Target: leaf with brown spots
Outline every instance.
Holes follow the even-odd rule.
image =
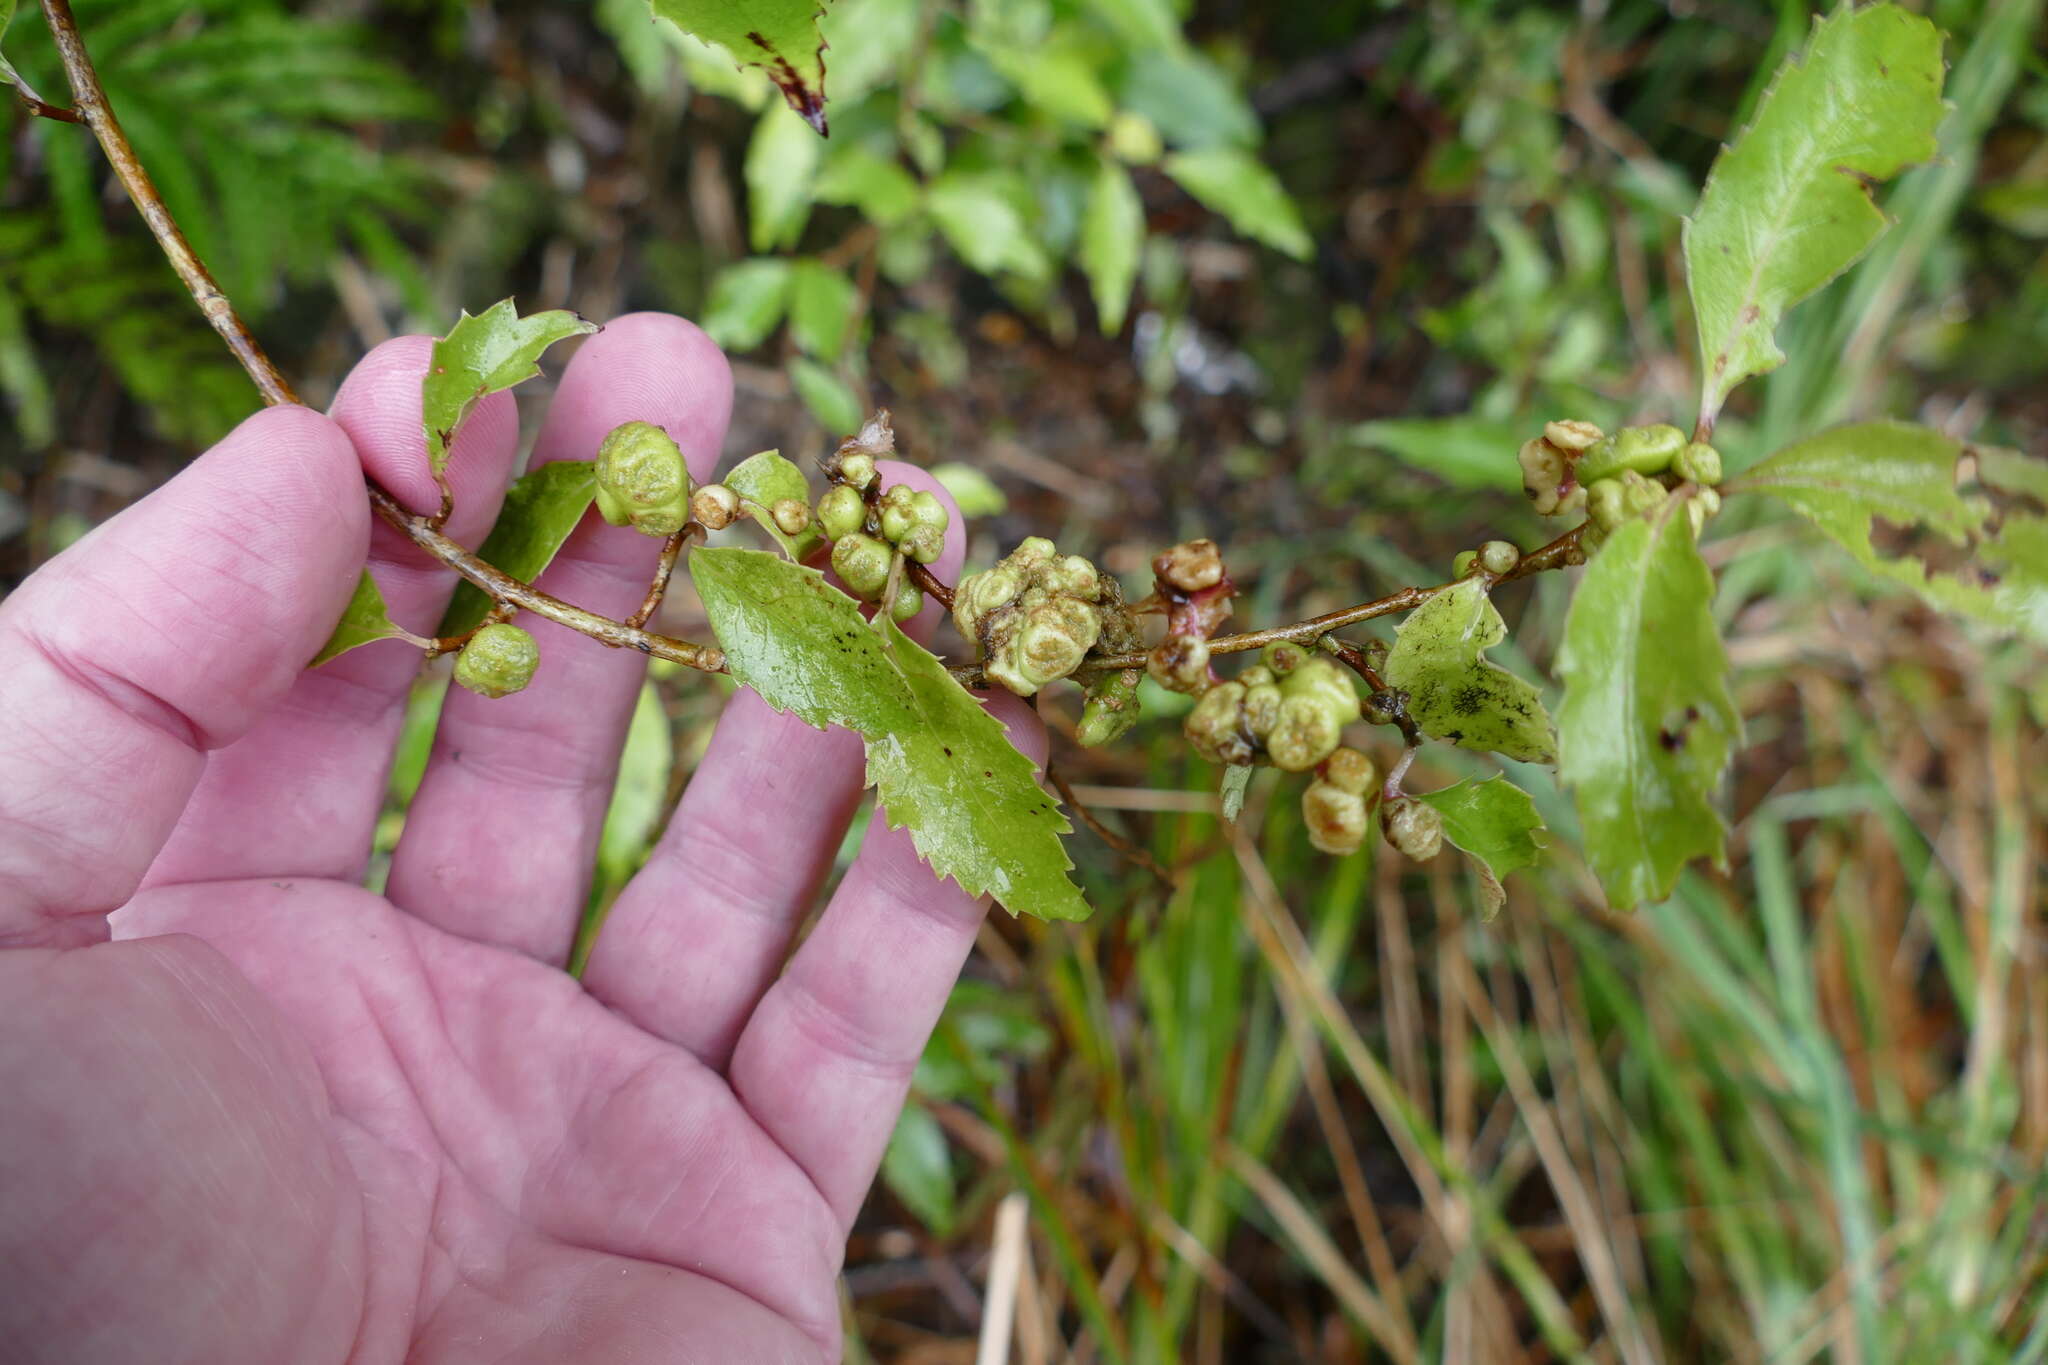
[[[823,11],[819,0],[650,0],[653,15],[670,21],[692,36],[722,46],[739,64],[760,66],[780,89],[790,106],[822,135],[826,134],[824,44],[817,22]]]
[[[1407,712],[1426,734],[1470,749],[1493,752],[1530,763],[1552,761],[1552,725],[1535,686],[1483,658],[1485,652],[1505,639],[1506,627],[1488,595],[1488,581],[1472,576],[1441,590],[1408,616],[1399,629],[1383,672],[1388,684],[1407,693]]]
[[[1668,897],[1683,866],[1694,857],[1722,857],[1726,828],[1712,800],[1742,729],[1729,688],[1727,661],[1712,614],[1713,579],[1697,549],[1681,499],[1673,498],[1656,516],[1626,520],[1601,547],[1574,595],[1557,666],[1566,688],[1559,714],[1559,775],[1574,793],[1588,859],[1615,909]]]

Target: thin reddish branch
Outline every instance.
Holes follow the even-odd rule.
[[[706,533],[701,525],[693,521],[665,539],[648,591],[641,605],[624,623],[633,629],[643,628],[659,608],[684,549],[694,541],[701,541]]]
[[[950,613],[955,599],[953,589],[938,579],[926,565],[911,560],[906,562],[908,575],[914,585],[940,603],[944,610]]]

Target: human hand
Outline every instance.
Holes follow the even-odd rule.
[[[410,337],[378,347],[348,378],[328,418],[296,407],[260,412],[160,491],[83,539],[0,605],[0,1303],[0,1361],[832,1361],[841,1350],[836,1271],[915,1065],[986,908],[920,864],[906,835],[875,825],[813,933],[787,954],[860,799],[862,746],[735,696],[652,859],[615,905],[581,985],[563,972],[644,660],[537,621],[544,662],[527,691],[495,702],[452,691],[382,899],[360,885],[417,655],[383,643],[306,673],[368,552],[396,620],[431,630],[453,582],[365,512],[364,470],[416,508],[433,504],[418,419],[427,341]],[[570,364],[539,436],[535,459],[588,458],[613,424],[639,417],[668,427],[701,480],[715,464],[732,400],[726,362],[696,328],[667,316],[631,315],[589,341]],[[616,616],[638,604],[659,547],[590,516],[540,582],[549,592]],[[454,443],[455,539],[481,541],[516,455],[517,414],[504,393],[484,401]],[[1006,696],[990,704],[1034,756],[1044,737],[1026,706]],[[957,515],[938,574],[951,578],[962,559]],[[898,466],[889,477],[937,489],[920,471]]]

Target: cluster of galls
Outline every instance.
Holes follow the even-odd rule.
[[[832,543],[831,567],[850,593],[862,601],[879,602],[888,588],[896,555],[927,566],[942,554],[949,517],[944,504],[932,493],[902,485],[880,488],[877,457],[893,451],[893,435],[886,410],[873,416],[858,435],[845,441],[824,467],[832,485],[817,503],[817,525]],[[902,623],[922,610],[924,595],[918,587],[899,581],[889,607],[893,618]]]
[[[1183,724],[1186,737],[1199,754],[1217,764],[1240,765],[1268,762],[1287,771],[1302,772],[1316,767],[1336,751],[1344,728],[1362,717],[1361,701],[1347,671],[1333,659],[1283,641],[1267,646],[1259,664],[1246,669],[1233,680],[1207,686]]]
[[[1563,515],[1584,511],[1591,524],[1585,547],[1590,550],[1627,519],[1654,511],[1683,483],[1697,486],[1685,507],[1696,535],[1720,505],[1721,456],[1712,445],[1689,441],[1678,428],[1664,424],[1624,428],[1610,436],[1589,421],[1567,420],[1548,422],[1542,436],[1524,443],[1518,455],[1525,491],[1540,515]]]
[[[1116,603],[1116,584],[1079,555],[1060,556],[1052,540],[1032,536],[991,569],[963,578],[954,591],[953,618],[963,636],[977,645],[987,677],[1020,696],[1031,696],[1048,683],[1071,674],[1103,635],[1105,607]]]

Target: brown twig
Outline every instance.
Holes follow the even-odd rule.
[[[566,603],[502,572],[430,527],[427,518],[410,514],[388,493],[372,484],[368,492],[374,510],[388,523],[405,533],[414,543],[495,600],[555,622],[612,647],[626,648],[708,672],[724,672],[725,660],[722,650],[648,632]]]
[[[1172,875],[1146,850],[1110,829],[1075,794],[1072,788],[1058,768],[1049,765],[1045,774],[1062,799],[1083,824],[1115,852],[1144,868],[1169,890],[1173,884]]]
[[[951,612],[954,601],[953,589],[938,579],[926,565],[909,560],[907,567],[908,574],[913,584],[937,601],[945,611]]]
[[[130,144],[107,100],[67,0],[41,0],[74,95],[74,109],[64,112],[93,131],[114,171],[195,302],[255,384],[266,405],[297,404],[297,395],[248,330],[182,233]],[[440,533],[437,523],[446,519],[448,498],[445,480],[436,474],[442,504],[433,517],[414,516],[372,480],[365,480],[372,508],[422,550],[485,592],[495,603],[526,610],[605,643],[712,672],[724,670],[721,650],[651,633],[568,604],[503,573]],[[30,107],[39,114],[52,107],[37,99]],[[429,650],[436,643],[407,635]]]
[[[1371,705],[1401,732],[1407,744],[1412,748],[1424,743],[1419,727],[1406,710],[1408,693],[1389,686],[1373,666],[1362,648],[1352,643],[1325,637],[1320,642],[1322,647],[1359,675],[1371,691]],[[1369,711],[1367,719],[1378,719]]]
[[[253,380],[267,405],[297,403],[296,394],[254,339],[178,227],[114,115],[85,48],[68,0],[42,0],[42,6],[73,91],[72,121],[84,123],[99,141],[113,170],[203,314]]]
[[[702,541],[706,530],[693,520],[665,540],[646,595],[641,605],[623,624],[635,629],[643,628],[659,608],[684,549],[694,541]]]

